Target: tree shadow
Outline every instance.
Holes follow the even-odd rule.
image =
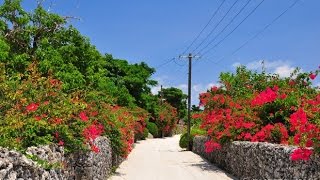
[[[236,180],[239,179],[221,169],[216,166],[207,160],[200,156],[201,160],[200,162],[194,163],[186,162],[184,163],[188,166],[196,167],[202,170],[203,171],[208,171],[217,173],[222,172],[226,174],[226,176],[232,179]]]

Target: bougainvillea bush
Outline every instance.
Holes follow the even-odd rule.
[[[112,104],[112,100],[107,101],[102,99],[97,98],[103,92],[89,91],[76,91],[68,95],[62,91],[62,82],[49,76],[47,77],[41,77],[37,71],[37,64],[33,63],[29,67],[27,71],[24,75],[16,75],[18,77],[6,76],[5,67],[1,63],[0,82],[0,146],[24,151],[27,147],[55,143],[64,147],[67,152],[82,150],[91,150],[95,152],[100,152],[93,142],[99,136],[108,136],[111,141],[112,148],[116,154],[127,156],[131,150],[135,134],[143,133],[148,115],[143,109],[137,108],[128,108],[122,107]]]
[[[167,136],[171,135],[173,130],[175,127],[177,123],[178,119],[177,109],[170,105],[169,103],[165,102],[159,106],[159,114],[155,122],[158,128],[159,128],[160,134],[162,134],[162,136]]]
[[[265,142],[276,143],[299,146],[291,155],[291,160],[308,160],[312,153],[320,153],[320,93],[317,87],[312,86],[312,81],[317,77],[319,70],[309,73],[299,73],[299,69],[293,72],[290,78],[281,78],[276,74],[259,73],[248,70],[244,67],[239,67],[235,74],[231,73],[222,73],[220,76],[221,87],[213,87],[205,93],[200,94],[200,105],[204,107],[204,112],[194,115],[194,118],[202,118],[202,123],[201,128],[205,129],[210,140],[205,143],[207,153],[220,148],[222,144],[232,141],[242,141]]]

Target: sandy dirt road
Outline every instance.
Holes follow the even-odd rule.
[[[173,137],[161,139],[148,139],[144,141],[138,142],[126,161],[122,163],[110,180],[219,180],[234,179],[233,177],[225,173],[199,156],[191,152],[183,151],[178,144],[180,135],[177,135]]]

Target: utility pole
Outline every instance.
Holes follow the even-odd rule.
[[[163,99],[163,94],[162,89],[163,91],[163,86],[161,84],[160,89],[160,103],[162,106],[163,101],[162,103]]]
[[[161,84],[160,89],[160,104],[162,107],[163,103],[163,87]],[[161,134],[161,138],[164,138],[164,132],[162,128]]]
[[[191,93],[192,75],[192,59],[195,58],[199,58],[199,56],[193,56],[190,52],[188,56],[180,56],[180,58],[188,58],[189,62],[188,75],[188,121],[187,128],[188,140],[189,140],[191,136],[191,131],[190,133],[191,127]],[[190,151],[192,151],[191,141],[188,141],[188,146],[187,150]]]
[[[265,64],[265,60],[262,60],[261,65],[262,63],[262,73],[265,73],[266,71]]]

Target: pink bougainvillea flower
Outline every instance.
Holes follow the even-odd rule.
[[[26,110],[29,112],[33,112],[37,110],[39,106],[37,103],[33,103],[29,104],[27,107],[26,105]]]
[[[216,92],[219,88],[217,86],[213,86],[211,89],[211,91]]]
[[[80,112],[79,116],[82,121],[88,121],[89,118],[88,117],[84,111]]]
[[[309,75],[310,79],[314,80],[315,79],[317,75],[313,73],[312,73]]]
[[[64,146],[64,143],[61,139],[58,144],[60,146]]]
[[[54,135],[55,138],[58,139],[59,139],[59,132],[55,132]]]
[[[44,105],[48,105],[49,103],[49,101],[44,101],[43,103]]]
[[[309,161],[311,154],[312,156],[313,151],[309,149],[303,149],[299,148],[299,149],[294,150],[291,155],[291,157],[290,155],[292,161],[303,160],[307,161],[308,159]]]

